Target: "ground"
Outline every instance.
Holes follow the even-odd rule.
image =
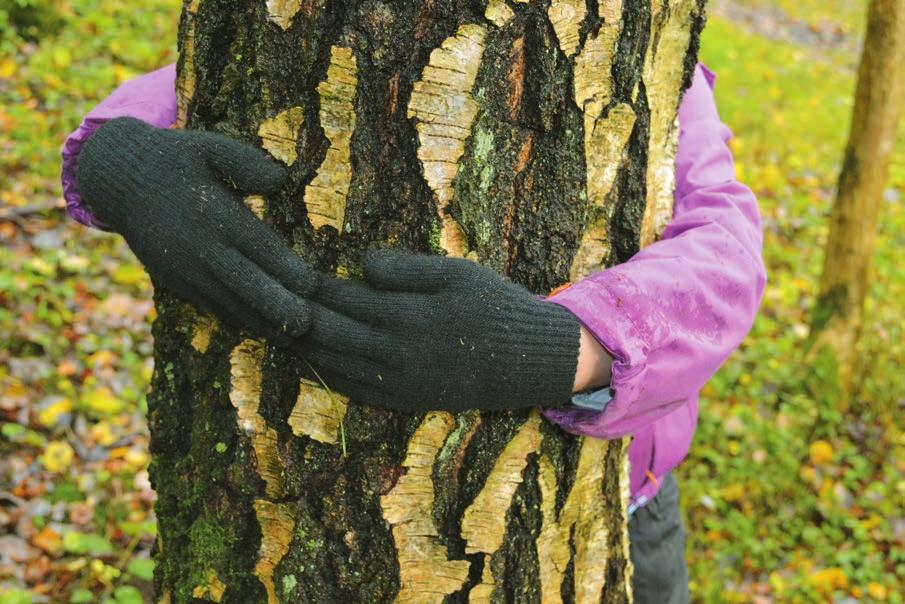
[[[904,601],[898,586],[905,583],[905,521],[900,503],[905,497],[905,374],[898,370],[905,356],[905,274],[897,257],[905,241],[905,136],[900,136],[883,207],[855,395],[845,416],[835,411],[836,393],[809,395],[802,383],[810,370],[799,361],[821,263],[829,210],[847,131],[865,6],[840,0],[747,0],[712,3],[700,59],[718,73],[717,98],[723,120],[733,128],[738,176],[758,193],[762,211],[769,282],[754,330],[702,392],[700,424],[690,458],[678,470],[689,533],[688,553],[694,597],[701,601]],[[147,591],[154,524],[146,467],[148,462],[144,393],[151,371],[149,282],[120,239],[69,222],[61,209],[58,151],[63,139],[91,106],[119,82],[174,60],[179,0],[151,0],[138,9],[123,0],[0,0],[0,433],[0,602],[87,601],[138,602]]]

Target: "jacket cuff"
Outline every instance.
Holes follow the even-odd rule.
[[[629,309],[618,293],[631,285],[628,278],[617,271],[605,270],[552,296],[547,300],[564,307],[574,315],[613,358],[610,391],[613,398],[602,412],[575,408],[546,409],[544,413],[547,418],[569,432],[599,438],[612,439],[636,432],[661,415],[662,411],[634,409],[633,403],[642,398],[647,370],[647,357],[653,341],[661,341],[667,328],[665,321],[646,320],[644,325],[636,324],[632,317],[656,316],[654,309]]]
[[[62,148],[61,183],[68,214],[75,220],[84,225],[109,231],[105,224],[96,218],[82,200],[76,175],[79,155],[84,145],[97,129],[106,122],[117,117],[133,117],[158,127],[169,127],[175,120],[175,64],[163,68],[124,83],[98,105],[88,113],[78,128],[68,136]]]

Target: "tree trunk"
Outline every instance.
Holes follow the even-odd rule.
[[[178,88],[180,126],[218,131],[261,145],[290,169],[290,184],[272,198],[249,197],[246,202],[317,268],[356,278],[363,250],[383,246],[472,257],[540,293],[626,259],[655,237],[671,213],[677,105],[694,67],[703,14],[702,0],[580,1],[427,0],[419,2],[300,0],[267,1],[190,0],[181,22]],[[542,419],[539,412],[404,415],[326,391],[301,359],[224,326],[160,291],[154,328],[156,365],[149,405],[159,535],[155,581],[161,601],[278,602],[626,602],[631,600],[626,508],[628,493],[627,442],[576,438]]]
[[[856,356],[855,351],[862,324],[864,302],[870,282],[870,271],[873,259],[877,220],[905,92],[905,0],[872,0],[869,6],[867,27],[859,70],[851,127],[836,197],[830,218],[830,227],[819,291],[812,318],[809,353],[815,366],[814,377],[821,390],[832,389],[849,394]],[[842,404],[847,407],[847,395]]]

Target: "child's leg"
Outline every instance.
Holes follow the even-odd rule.
[[[634,568],[633,586],[634,600],[637,604],[683,604],[689,602],[688,577],[685,555],[685,536],[683,523],[678,504],[678,491],[676,478],[670,473],[663,479],[660,490],[652,500],[635,511],[629,522],[631,549],[630,553]]]

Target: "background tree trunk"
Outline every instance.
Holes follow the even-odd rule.
[[[190,0],[180,23],[179,125],[217,131],[261,145],[290,168],[290,184],[268,200],[252,197],[247,203],[317,268],[356,277],[363,250],[384,246],[473,257],[539,293],[628,258],[661,229],[671,212],[677,105],[694,67],[703,14],[702,0],[491,2],[440,0],[413,2],[303,0],[267,1]],[[162,601],[279,602],[625,602],[631,599],[626,512],[628,492],[627,442],[575,438],[543,420],[537,412],[408,415],[381,410],[325,390],[300,359],[225,327],[159,291],[155,326],[156,366],[149,403],[159,534],[155,582]]]
[[[850,392],[857,345],[863,318],[863,309],[873,260],[877,221],[905,92],[905,0],[872,0],[868,9],[867,27],[859,70],[850,132],[838,185],[837,195],[830,217],[830,226],[818,296],[813,314],[808,350],[815,368],[813,374],[817,389],[822,392],[839,390],[846,395]],[[841,405],[846,408],[849,400],[845,395]]]

